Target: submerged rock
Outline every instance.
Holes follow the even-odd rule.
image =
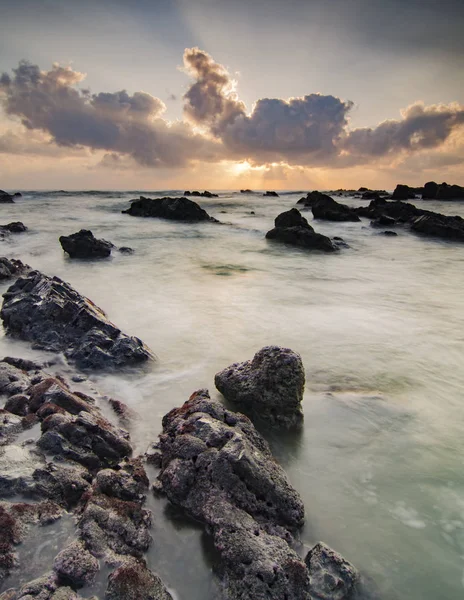
[[[132,559],[127,559],[108,577],[108,585],[104,600],[172,600],[172,596],[168,592],[160,578],[147,568],[146,564],[140,560]]]
[[[321,200],[331,200],[332,198],[326,194],[325,194],[316,190],[307,193],[306,197],[302,197],[296,204],[301,204],[305,207],[311,207],[315,203]]]
[[[246,600],[283,600],[309,600],[309,574],[305,565],[291,547],[293,538],[290,532],[303,524],[304,508],[298,493],[290,485],[282,469],[273,458],[268,445],[246,416],[227,411],[219,402],[211,400],[205,389],[194,393],[182,407],[171,410],[163,419],[163,430],[159,444],[162,466],[159,478],[162,489],[171,502],[184,508],[190,515],[204,524],[211,535],[220,559],[219,573],[226,591],[225,597]]]
[[[80,368],[96,369],[123,367],[142,363],[155,357],[139,338],[127,336],[109,321],[105,313],[88,299],[81,295],[68,284],[56,277],[52,278],[37,271],[32,271],[27,277],[18,279],[4,294],[4,300],[0,315],[9,335],[33,342],[36,348],[57,352],[64,352],[66,357],[75,362]]]
[[[450,200],[460,199],[464,201],[464,187],[457,185],[450,185],[445,182],[438,184],[433,181],[425,184],[422,196],[423,199]]]
[[[326,236],[315,232],[304,217],[303,217],[296,208],[290,210],[280,214],[275,220],[275,228],[266,233],[266,238],[276,240],[288,244],[300,247],[328,252],[333,252],[338,250],[337,246]]]
[[[217,222],[217,220],[212,217],[195,202],[184,197],[176,198],[165,197],[160,199],[154,199],[146,198],[141,196],[139,200],[132,200],[130,208],[122,212],[131,216],[148,217],[154,217],[173,220],[192,222],[200,222],[204,221]]]
[[[305,373],[300,355],[289,349],[276,346],[266,346],[256,353],[252,360],[233,364],[215,375],[215,385],[227,400],[234,402],[241,408],[248,410],[274,425],[290,428],[301,425],[303,418],[301,403],[303,396],[305,380]]]
[[[8,590],[5,594],[5,599],[0,595],[1,600],[83,600],[83,598],[74,591],[71,587],[60,585],[55,573],[49,573],[22,586],[19,591],[13,590]],[[93,596],[90,600],[97,600]]]
[[[111,251],[114,246],[112,243],[102,239],[96,239],[91,231],[82,229],[78,232],[68,236],[60,236],[59,241],[64,251],[72,258],[84,259],[91,258],[102,258],[110,256]]]
[[[315,219],[320,219],[339,222],[344,221],[360,221],[360,219],[357,215],[354,210],[346,205],[337,202],[329,196],[322,194],[320,198],[312,203],[311,206],[312,212]]]
[[[359,579],[359,574],[355,568],[339,554],[323,543],[319,541],[308,553],[305,559],[307,565],[310,573],[310,582],[311,594],[314,599],[323,600],[348,600],[353,597],[356,584]]]
[[[277,192],[273,191],[267,191],[262,195],[265,197],[279,197],[279,194]]]

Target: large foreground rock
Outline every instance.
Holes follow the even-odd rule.
[[[131,216],[148,217],[154,217],[172,220],[192,222],[200,222],[204,221],[217,222],[214,218],[209,216],[207,212],[200,207],[197,203],[184,197],[176,198],[165,197],[160,199],[154,199],[146,198],[141,196],[139,200],[132,200],[130,208],[122,212]]]
[[[215,375],[215,385],[226,399],[237,404],[239,408],[250,412],[274,425],[290,428],[301,425],[303,418],[301,403],[303,396],[305,380],[305,373],[300,355],[289,349],[276,346],[266,346],[256,353],[252,360],[233,364]]]
[[[4,294],[4,300],[0,315],[9,335],[33,342],[36,348],[57,352],[64,352],[66,357],[76,363],[79,367],[92,369],[115,368],[138,364],[153,359],[153,355],[140,339],[128,336],[120,331],[107,317],[105,313],[88,299],[80,294],[68,284],[56,277],[50,277],[34,270],[27,277],[18,279]]]
[[[437,214],[431,215],[423,215],[416,218],[411,222],[411,230],[417,233],[433,237],[438,237],[442,239],[453,241],[459,241],[464,242],[464,220],[459,216],[454,216],[454,217]]]
[[[168,592],[160,578],[149,570],[144,562],[136,559],[127,559],[108,577],[108,585],[104,600],[172,600],[172,596]]]
[[[395,189],[392,195],[392,200],[403,200],[414,199],[416,196],[416,190],[407,185],[398,184]]]
[[[326,236],[315,232],[304,217],[303,217],[296,208],[290,210],[280,214],[275,220],[275,228],[266,233],[266,238],[292,245],[309,249],[318,250],[326,252],[333,252],[338,250],[337,246]]]
[[[84,259],[89,258],[102,258],[110,256],[111,251],[114,246],[112,243],[102,239],[96,239],[91,231],[82,229],[78,232],[68,236],[61,236],[59,239],[61,245],[64,251],[72,258]]]

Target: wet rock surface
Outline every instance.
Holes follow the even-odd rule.
[[[75,541],[61,551],[55,558],[53,568],[59,581],[74,588],[80,588],[93,583],[99,568],[99,562],[86,549],[81,542]]]
[[[50,277],[37,271],[33,271],[25,277],[18,279],[5,293],[0,315],[9,335],[33,342],[36,348],[57,352],[64,352],[66,357],[83,369],[94,369],[113,368],[136,365],[153,359],[153,355],[140,339],[127,336],[111,323],[104,312],[87,298],[82,296],[67,283],[56,277]]]
[[[4,225],[0,225],[0,232],[5,233],[22,233],[27,231],[27,227],[21,222],[11,222],[11,223]]]
[[[311,207],[312,212],[315,219],[320,219],[339,222],[346,221],[360,221],[360,219],[354,210],[346,205],[339,203],[329,196],[321,193],[321,197],[317,201],[312,202]]]
[[[310,208],[315,203],[319,201],[325,201],[323,200],[330,201],[332,198],[328,195],[323,193],[316,190],[311,192],[308,192],[306,196],[301,198],[297,203],[302,205],[307,208]]]
[[[420,234],[452,241],[457,241],[464,242],[464,219],[458,216],[450,217],[439,214],[435,214],[433,215],[422,215],[412,220],[411,225],[411,230]]]
[[[222,580],[226,598],[289,600],[309,600],[309,573],[305,565],[292,548],[292,533],[304,523],[304,508],[298,494],[290,485],[282,469],[274,460],[267,444],[246,416],[228,411],[219,402],[211,400],[205,389],[194,393],[184,405],[169,412],[163,419],[163,430],[159,444],[162,466],[159,478],[162,490],[174,504],[181,506],[193,517],[203,523],[213,539],[214,545],[220,556],[219,574]]]
[[[160,578],[149,570],[143,561],[132,559],[127,559],[108,577],[108,585],[104,600],[172,600],[172,597],[166,589]]]
[[[273,425],[289,428],[300,426],[303,420],[302,402],[305,382],[305,374],[303,365],[300,355],[289,349],[276,346],[263,347],[251,360],[240,363],[234,363],[215,375],[215,385],[226,399],[236,404],[240,408],[250,411],[260,418],[265,420]]]
[[[338,553],[322,542],[318,542],[308,553],[305,559],[307,565],[310,573],[310,587],[312,597],[316,600],[348,600],[353,597],[356,585],[359,579],[359,575],[356,569]]]
[[[8,259],[4,257],[0,257],[0,281],[6,280],[28,273],[31,269],[29,266],[23,263],[19,260],[13,259]]]
[[[304,217],[300,213],[297,209],[294,208],[281,214],[275,219],[275,228],[266,233],[266,239],[274,240],[299,247],[327,252],[334,252],[338,250],[337,246],[326,236],[315,232]]]
[[[204,221],[217,222],[217,220],[212,217],[195,202],[184,197],[178,198],[165,197],[160,199],[152,199],[141,196],[139,200],[132,200],[130,208],[122,212],[131,216],[146,217],[151,217],[190,222],[200,222]]]
[[[72,258],[82,259],[99,258],[104,258],[110,256],[111,252],[114,247],[112,243],[102,239],[97,239],[90,230],[79,230],[81,231],[68,236],[62,236],[58,239],[64,251]]]

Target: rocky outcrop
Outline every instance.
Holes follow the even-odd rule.
[[[445,182],[440,185],[434,184],[434,182],[428,182],[424,188],[424,192],[423,199],[449,200],[453,200],[457,199],[464,200],[464,187],[457,185],[449,185]],[[432,195],[434,190],[436,195]],[[438,186],[434,189],[434,185]]]
[[[204,192],[194,191],[190,192],[188,190],[184,192],[184,196],[202,197],[211,198],[216,197],[220,197],[216,194],[210,192],[206,190]]]
[[[214,222],[218,221],[212,217],[195,202],[184,197],[178,198],[165,197],[160,199],[154,199],[146,198],[141,196],[139,200],[132,200],[130,208],[122,212],[131,216],[146,217],[152,217],[178,221],[195,222],[201,222],[205,221]]]
[[[0,190],[0,203],[14,203],[14,201],[13,196],[6,192],[2,190]]]
[[[323,543],[319,542],[308,553],[305,559],[307,565],[310,572],[311,582],[310,588],[312,597],[319,600],[345,600],[352,597],[357,583],[359,579],[359,574],[355,568],[339,554]]]
[[[348,221],[361,221],[354,210],[346,205],[337,202],[329,196],[323,194],[320,198],[311,204],[311,209],[315,219],[320,219],[339,222]]]
[[[0,257],[0,281],[6,280],[28,273],[31,269],[29,266],[16,259],[8,259],[4,257]]]
[[[62,585],[69,585],[74,589],[83,587],[86,585],[92,585],[99,570],[99,563],[85,547],[81,542],[75,541],[62,550],[56,557],[53,565],[53,569]]]
[[[288,244],[310,249],[328,252],[333,252],[338,250],[337,246],[326,236],[316,233],[306,220],[297,209],[294,208],[281,214],[275,219],[275,227],[266,234],[267,239],[274,240]]]
[[[110,256],[111,252],[114,247],[112,243],[102,239],[96,239],[91,231],[82,229],[78,232],[68,236],[60,236],[59,241],[64,251],[72,258],[82,259],[93,258],[104,258]]]
[[[68,284],[56,277],[52,278],[37,271],[33,271],[24,278],[19,279],[4,293],[4,300],[0,315],[9,335],[33,342],[36,348],[57,352],[64,352],[65,356],[82,368],[92,369],[117,368],[139,364],[153,359],[153,355],[140,339],[127,336],[109,321],[105,313],[88,299],[81,295]]]
[[[108,577],[108,585],[105,596],[105,600],[172,600],[172,597],[166,589],[160,578],[149,570],[144,561],[128,558]]]
[[[321,200],[323,201],[325,200],[329,201],[332,198],[326,194],[320,192],[316,190],[317,191],[308,192],[306,197],[302,197],[296,204],[301,204],[305,207],[312,207],[313,204]]]
[[[446,216],[438,213],[428,215],[424,215],[414,218],[411,223],[411,230],[420,234],[452,241],[457,241],[464,242],[464,219],[459,216]]]
[[[268,346],[263,348],[250,360],[240,363],[234,363],[215,375],[215,385],[227,400],[236,404],[239,408],[251,413],[275,426],[289,428],[300,426],[303,420],[302,402],[305,382],[305,373],[300,355],[289,349],[276,346]]]
[[[262,195],[265,197],[279,197],[279,194],[277,192],[273,191],[267,191]]]
[[[415,189],[407,185],[398,184],[395,189],[392,195],[392,200],[405,200],[412,199],[416,198],[416,193]]]
[[[0,232],[4,234],[15,233],[22,233],[27,231],[27,227],[21,222],[11,222],[11,223],[4,225],[0,225]]]

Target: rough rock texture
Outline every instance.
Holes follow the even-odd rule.
[[[382,215],[376,219],[372,220],[370,224],[371,227],[380,228],[381,228],[388,226],[394,226],[398,223],[397,222],[393,217],[390,217],[386,215]]]
[[[392,195],[392,200],[404,200],[413,199],[416,197],[416,193],[414,189],[406,185],[398,184],[395,189]]]
[[[464,220],[459,216],[449,217],[437,213],[433,215],[423,215],[416,218],[411,222],[411,231],[429,236],[436,237],[453,241],[459,241],[464,242]]]
[[[140,458],[136,458],[121,464],[119,470],[109,469],[104,469],[98,472],[95,481],[95,487],[96,491],[122,500],[143,502],[149,485],[148,479]]]
[[[218,194],[215,194],[210,192],[206,190],[204,192],[194,191],[190,192],[188,190],[184,192],[184,196],[204,197],[208,198],[219,197]]]
[[[354,210],[346,205],[337,202],[332,198],[326,195],[322,194],[320,199],[312,203],[311,208],[313,215],[315,219],[320,219],[339,222],[344,221],[360,221],[360,219],[357,215]]]
[[[27,231],[27,227],[21,222],[11,222],[11,223],[4,225],[0,225],[0,230],[1,232],[10,233],[22,233]]]
[[[91,585],[95,580],[96,575],[99,570],[99,562],[86,549],[82,543],[75,541],[62,550],[55,558],[53,568],[60,582],[65,585],[69,585],[75,588],[80,588],[86,585]]]
[[[294,208],[281,214],[275,219],[275,228],[266,233],[266,238],[292,245],[309,249],[319,250],[327,252],[333,252],[338,250],[337,246],[326,236],[316,233],[304,217],[302,217],[298,210]]]
[[[49,573],[22,586],[19,591],[13,590],[8,590],[5,594],[0,596],[0,600],[83,600],[82,597],[75,592],[68,586],[61,586],[54,573]],[[95,597],[89,600],[96,600]]]
[[[160,199],[151,199],[141,196],[139,200],[132,200],[130,208],[122,212],[131,216],[148,217],[154,217],[173,220],[192,222],[199,222],[203,221],[218,222],[214,218],[209,216],[207,212],[200,207],[197,203],[184,197],[176,198],[165,197]]]
[[[310,572],[311,590],[312,597],[316,600],[348,600],[353,597],[356,584],[359,578],[359,574],[355,568],[339,554],[323,543],[319,541],[308,553],[305,559],[307,565]]]
[[[227,400],[237,403],[238,407],[250,411],[258,416],[274,425],[290,428],[301,425],[303,418],[303,412],[301,406],[304,391],[305,375],[303,364],[300,355],[289,349],[276,346],[266,346],[256,353],[252,360],[233,364],[215,375],[215,385]]]
[[[0,257],[0,281],[6,280],[11,278],[17,276],[23,275],[31,270],[29,266],[23,263],[19,260],[13,259],[8,259],[4,257]]]
[[[160,578],[149,570],[144,562],[134,559],[127,559],[108,577],[108,585],[104,600],[172,600],[172,596],[168,592],[165,587]]]
[[[436,197],[439,186],[436,182],[432,181],[431,182],[427,182],[424,186],[424,190],[422,195],[422,199],[435,199]]]
[[[152,359],[153,355],[140,339],[127,336],[109,321],[105,313],[88,299],[81,295],[68,284],[56,277],[52,278],[37,271],[32,271],[28,276],[17,280],[4,295],[4,300],[0,315],[9,335],[34,342],[36,348],[57,352],[64,352],[67,358],[77,363],[79,367],[92,369],[115,368],[138,364]]]
[[[111,251],[114,246],[112,243],[102,239],[96,239],[91,231],[82,229],[78,232],[68,236],[60,236],[59,241],[64,251],[72,258],[84,259],[89,258],[102,258],[110,256]]]
[[[309,600],[309,573],[305,565],[291,547],[292,538],[290,531],[302,526],[305,510],[298,494],[290,485],[282,469],[274,460],[267,444],[245,416],[228,411],[219,403],[210,399],[206,389],[194,393],[184,405],[169,412],[163,419],[163,430],[159,443],[162,465],[159,477],[162,489],[171,502],[182,507],[192,516],[204,524],[211,535],[221,561],[219,572],[224,586],[226,598],[246,600]]]

